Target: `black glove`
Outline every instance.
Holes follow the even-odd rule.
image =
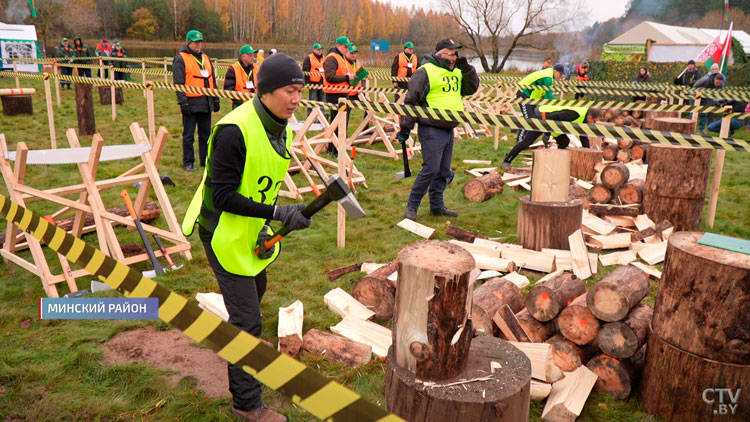
[[[259,233],[257,242],[258,250],[257,256],[262,259],[268,259],[272,257],[276,247],[276,243],[269,249],[265,249],[265,242],[273,238],[273,234],[269,226],[265,225],[264,226]]]
[[[305,204],[292,204],[290,205],[276,206],[274,211],[273,218],[275,220],[281,221],[284,226],[293,231],[308,228],[312,223],[312,218],[308,218],[303,215],[301,211],[305,208]]]
[[[218,98],[213,98],[213,107],[212,111],[215,112],[219,112],[220,108],[220,99]]]
[[[409,131],[402,130],[397,133],[397,138],[399,142],[403,144],[409,137]]]
[[[190,109],[188,104],[186,103],[184,104],[179,104],[180,108],[182,114],[190,114]]]
[[[455,66],[455,67],[459,69],[463,72],[467,72],[472,69],[468,62],[467,58],[460,56],[456,59]]]

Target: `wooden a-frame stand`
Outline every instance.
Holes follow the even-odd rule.
[[[88,161],[76,164],[83,183],[44,190],[36,189],[25,184],[25,176],[29,149],[23,141],[17,144],[14,165],[8,159],[8,150],[4,136],[0,134],[2,153],[0,160],[0,169],[11,199],[23,207],[30,201],[45,200],[64,207],[51,215],[56,219],[72,210],[75,214],[71,235],[79,237],[93,228],[84,226],[86,214],[92,214],[99,247],[101,251],[126,265],[149,260],[147,253],[125,257],[113,228],[114,223],[136,229],[133,219],[115,214],[106,209],[100,193],[111,188],[141,183],[134,205],[136,214],[140,216],[152,187],[157,198],[159,207],[168,224],[168,229],[162,229],[143,223],[144,230],[150,234],[156,234],[173,245],[166,248],[169,254],[181,253],[185,259],[191,259],[190,243],[184,236],[162,183],[157,169],[168,133],[165,127],[161,127],[151,148],[144,148],[140,156],[141,163],[115,178],[97,181],[96,177],[104,141],[99,134],[94,135]],[[26,233],[16,234],[18,229],[9,222],[1,254],[5,261],[10,261],[39,276],[48,297],[59,297],[56,284],[66,281],[71,292],[78,291],[74,278],[90,274],[84,269],[72,270],[72,279],[64,274],[52,274],[39,241]],[[147,145],[147,137],[143,129],[136,123],[132,123],[130,129],[136,144]],[[75,130],[69,129],[66,133],[71,148],[78,149],[80,144]],[[18,255],[17,252],[28,247],[33,263]],[[78,199],[74,200],[64,197],[78,194]],[[159,257],[162,253],[157,249],[154,253]]]
[[[393,142],[396,142],[396,136],[400,128],[399,121],[399,116],[395,114],[390,114],[385,117],[381,117],[374,112],[368,110],[359,126],[355,130],[353,134],[347,139],[347,148],[350,152],[353,146],[357,146],[357,152],[364,154],[370,154],[399,160],[402,152],[402,148],[394,148]],[[384,144],[386,151],[380,151],[361,147],[360,145],[370,146],[379,141]],[[421,148],[415,145],[410,138],[407,145],[412,155]],[[379,101],[385,103],[389,103],[389,100],[384,93],[379,93]],[[396,104],[402,104],[406,96],[401,96]],[[361,92],[359,96],[365,96]],[[367,97],[362,99],[369,101]]]

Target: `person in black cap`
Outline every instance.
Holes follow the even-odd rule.
[[[266,268],[279,256],[280,246],[266,250],[262,243],[273,236],[268,225],[270,220],[280,221],[284,226],[292,230],[304,229],[312,225],[312,219],[301,214],[305,204],[276,205],[280,187],[286,175],[291,159],[289,151],[294,136],[287,123],[301,100],[304,78],[299,65],[285,53],[276,53],[266,59],[258,76],[257,95],[223,117],[214,128],[208,144],[208,156],[203,181],[196,192],[183,221],[182,229],[185,235],[191,234],[197,221],[199,228],[199,235],[206,251],[207,259],[215,274],[229,315],[229,323],[259,338],[262,330],[260,306],[267,284]],[[284,422],[287,418],[262,404],[260,383],[238,365],[228,364],[229,388],[233,398],[233,413],[247,421]]]
[[[454,217],[458,215],[456,211],[447,209],[444,203],[443,194],[447,186],[453,179],[454,173],[451,169],[454,133],[457,122],[407,116],[403,116],[400,122],[400,130],[397,136],[400,142],[406,142],[415,124],[419,122],[418,137],[422,147],[423,167],[416,177],[406,206],[405,217],[416,221],[418,208],[425,194],[429,191],[430,213],[434,215]],[[469,64],[466,58],[459,56],[458,50],[462,47],[449,38],[438,42],[433,53],[424,56],[421,67],[410,77],[405,105],[464,111],[462,96],[474,94],[479,86],[479,79],[475,68]]]
[[[703,76],[702,72],[696,67],[695,61],[691,59],[688,62],[687,68],[679,75],[675,78],[674,83],[676,85],[680,85],[692,87],[695,82]]]

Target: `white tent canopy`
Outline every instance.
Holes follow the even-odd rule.
[[[665,62],[686,61],[696,58],[711,41],[718,35],[725,35],[727,30],[684,27],[668,25],[645,21],[607,43],[611,46],[622,45],[645,44],[649,39],[653,41],[648,53],[648,60],[654,62]],[[733,30],[731,35],[741,42],[745,53],[750,55],[750,35],[743,31]],[[733,60],[730,54],[730,64]]]
[[[37,40],[36,30],[33,25],[13,25],[0,22],[0,58],[26,58],[35,59],[39,57],[39,52]],[[18,63],[18,71],[38,72],[40,67],[36,64],[26,64]],[[2,68],[5,70],[13,70],[13,65],[12,61],[2,60]]]

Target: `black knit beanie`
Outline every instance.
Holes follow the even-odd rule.
[[[304,77],[301,69],[294,59],[283,53],[276,53],[269,57],[263,61],[258,74],[257,94],[261,96],[266,93],[288,85],[297,84],[304,85]]]

